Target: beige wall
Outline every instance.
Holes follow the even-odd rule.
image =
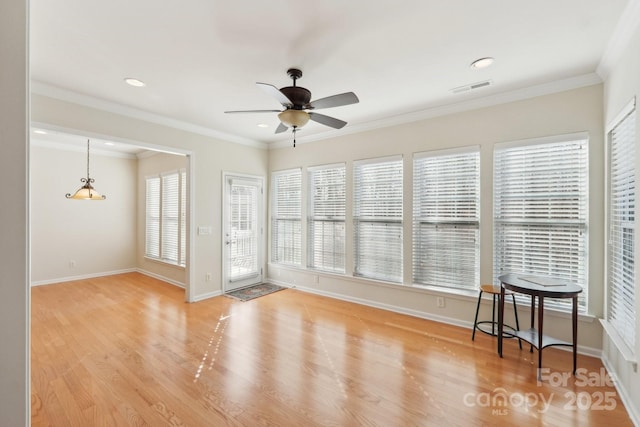
[[[602,85],[588,87],[525,100],[342,137],[299,145],[295,148],[285,148],[270,151],[270,171],[347,161],[347,236],[352,236],[351,215],[352,164],[354,160],[399,154],[403,155],[405,168],[404,253],[404,285],[411,285],[411,233],[412,191],[412,155],[417,152],[475,145],[480,145],[481,159],[481,281],[489,284],[492,280],[492,189],[493,147],[495,143],[588,131],[590,152],[589,251],[590,256],[589,273],[589,316],[581,316],[579,328],[579,345],[583,351],[597,353],[602,347],[601,325],[592,316],[602,316],[603,298],[603,158],[603,136]],[[471,327],[477,294],[449,293],[443,290],[423,289],[382,283],[340,275],[320,274],[302,269],[293,269],[270,265],[268,273],[272,280],[290,284],[316,292],[416,315]],[[548,332],[562,339],[571,339],[570,321],[565,313],[545,317]],[[347,273],[352,271],[352,238],[347,238]],[[436,307],[436,296],[445,296],[445,308]],[[303,189],[306,176],[303,169]]]
[[[640,95],[640,27],[638,27],[629,45],[614,66],[605,81],[604,101],[605,115],[605,123],[609,124],[630,101],[635,96],[638,102]],[[626,393],[626,404],[629,411],[633,413],[635,421],[640,424],[640,374],[632,363],[627,362],[608,335],[604,333],[604,359],[617,378],[620,386]],[[635,281],[636,285],[635,301],[636,321],[635,355],[637,359],[640,355],[640,298],[638,290],[640,286],[640,277],[636,271]],[[640,107],[637,101],[636,106],[636,181],[640,174],[640,160],[638,147],[640,146]],[[640,248],[640,233],[635,232],[635,249]],[[636,224],[640,224],[640,220],[636,214]]]
[[[29,357],[29,280],[28,177],[29,82],[28,53],[28,2],[24,0],[3,0],[0,5],[0,127],[0,196],[2,203],[0,210],[0,406],[0,426],[24,426],[30,424]]]
[[[32,143],[30,163],[31,179],[31,247],[32,265],[31,276],[32,284],[44,284],[136,269],[136,247],[137,159],[100,155],[92,146],[91,157],[91,177],[95,179],[94,188],[108,197],[105,201],[92,202],[65,199],[65,193],[74,193],[82,184],[79,179],[86,176],[86,151],[65,151]]]
[[[189,155],[191,209],[190,216],[190,230],[195,230],[199,226],[212,226],[212,235],[194,235],[190,242],[191,253],[188,258],[187,277],[187,299],[196,300],[221,294],[222,266],[222,241],[221,232],[222,210],[222,171],[266,176],[268,169],[268,155],[265,149],[242,145],[129,117],[47,97],[32,94],[32,120],[40,124],[78,133],[84,133],[124,141],[131,141],[139,145],[164,149]],[[207,274],[211,274],[213,280],[207,281]]]
[[[188,157],[181,155],[176,155],[161,153],[157,153],[150,156],[144,156],[138,161],[137,204],[137,237],[138,247],[136,255],[137,267],[145,272],[167,279],[173,283],[184,286],[187,282],[187,277],[185,268],[149,259],[145,257],[145,226],[146,222],[145,211],[146,200],[145,195],[146,191],[145,186],[146,177],[166,172],[174,171],[188,168]]]

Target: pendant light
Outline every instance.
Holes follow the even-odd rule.
[[[64,196],[69,199],[84,200],[102,200],[106,199],[106,196],[101,194],[96,191],[91,184],[94,182],[94,179],[90,178],[89,169],[89,138],[87,141],[87,177],[79,179],[85,184],[77,190],[73,195],[70,193],[68,193]]]

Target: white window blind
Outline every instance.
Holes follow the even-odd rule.
[[[467,289],[476,289],[479,284],[479,268],[480,164],[479,150],[475,148],[467,152],[422,153],[414,156],[413,213],[413,283]]]
[[[354,162],[354,275],[368,278],[401,283],[403,279],[403,260],[402,251],[403,233],[402,229],[403,197],[403,159],[399,157]]]
[[[308,169],[309,201],[308,224],[308,266],[315,269],[341,273],[345,273],[345,214],[346,210],[345,187],[345,165],[337,165],[312,168]]]
[[[609,225],[608,268],[608,295],[607,320],[617,332],[629,349],[633,350],[635,346],[635,327],[636,323],[635,302],[634,226],[635,218],[635,141],[636,137],[635,112],[635,107],[613,127],[608,136],[609,150],[609,170],[608,219]]]
[[[271,220],[272,228],[271,240],[272,248],[272,261],[275,263],[301,265],[301,249],[301,169],[289,171],[277,172],[272,175],[272,216]]]
[[[146,178],[146,224],[145,228],[146,232],[145,245],[145,256],[153,258],[160,258],[160,177]]]
[[[187,217],[186,213],[187,201],[187,186],[186,171],[182,171],[180,174],[181,180],[180,201],[181,205],[180,226],[180,234],[181,238],[180,245],[180,255],[179,264],[183,266],[186,265],[186,246],[187,224]]]
[[[165,261],[176,264],[178,263],[179,249],[179,219],[180,215],[179,190],[179,176],[177,173],[162,176],[162,182],[161,186],[162,190],[162,205],[161,214],[162,218],[161,235],[161,258]]]
[[[169,263],[184,266],[186,262],[186,172],[179,171],[146,178],[146,215],[145,238],[145,256]]]
[[[498,276],[508,272],[526,273],[560,278],[581,286],[583,290],[578,299],[580,312],[586,310],[588,283],[588,144],[585,134],[580,136],[556,138],[547,142],[535,142],[527,145],[509,144],[497,147],[494,152],[494,281],[498,284]],[[570,300],[549,300],[549,304],[561,308],[569,308]]]

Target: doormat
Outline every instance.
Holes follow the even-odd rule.
[[[286,288],[280,286],[268,283],[262,283],[234,291],[225,294],[225,295],[242,301],[246,301],[279,291]]]

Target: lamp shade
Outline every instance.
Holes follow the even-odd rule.
[[[279,120],[284,124],[291,127],[299,128],[303,126],[308,122],[310,118],[308,113],[304,111],[300,110],[288,109],[278,114]]]
[[[67,193],[66,197],[70,199],[81,200],[102,200],[106,199],[106,196],[99,194],[88,182],[76,191],[73,195]]]

